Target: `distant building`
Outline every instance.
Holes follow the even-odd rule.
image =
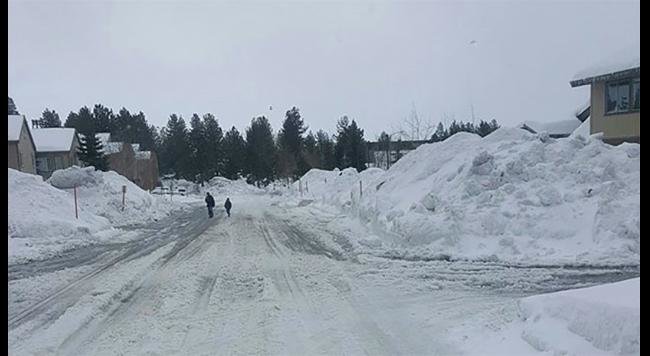
[[[36,174],[36,147],[25,117],[21,115],[8,115],[8,167],[27,173]]]
[[[603,141],[613,144],[618,144],[624,142],[635,142],[640,143],[640,57],[638,49],[635,48],[627,53],[620,53],[618,57],[610,59],[608,63],[602,63],[594,67],[578,73],[570,83],[573,88],[589,84],[591,89],[590,98],[590,111],[587,115],[590,119],[590,134],[603,133]]]
[[[113,142],[110,133],[97,133],[96,136],[103,145],[103,152],[107,157],[109,165],[109,169],[114,171],[130,180],[143,189],[148,190],[154,189],[159,180],[159,171],[157,157],[154,151],[141,151],[139,143],[128,144],[123,142]]]
[[[397,140],[399,141],[392,141],[388,143],[384,142],[368,142],[366,146],[368,153],[368,157],[367,161],[369,167],[375,167],[384,169],[388,169],[391,166],[407,153],[415,149],[423,144],[430,143],[430,141],[424,140],[411,140],[403,141]]]
[[[135,183],[143,189],[150,190],[156,187],[159,181],[159,171],[157,157],[154,151],[135,151],[136,165],[136,174],[134,180]]]
[[[132,181],[135,182],[136,172],[136,162],[135,153],[131,145],[120,142],[107,142],[104,146],[103,152],[107,156],[109,164],[109,169],[114,171]]]
[[[75,128],[34,128],[31,131],[36,147],[36,173],[40,175],[45,179],[49,178],[55,170],[64,169],[80,164],[77,154],[79,142]]]

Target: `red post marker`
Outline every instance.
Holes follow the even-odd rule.
[[[73,189],[74,193],[75,210],[75,214],[77,220],[78,218],[78,209],[77,198],[76,187],[75,185]]]
[[[126,185],[123,185],[122,188],[123,197],[122,202],[122,211],[124,211],[125,203],[125,197],[126,189]]]

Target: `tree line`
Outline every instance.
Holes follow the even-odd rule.
[[[295,180],[313,168],[329,170],[336,168],[343,169],[352,167],[362,172],[367,166],[367,148],[363,130],[354,119],[343,116],[337,121],[336,132],[331,135],[322,130],[313,132],[305,122],[298,108],[294,107],[286,111],[282,125],[276,134],[265,116],[255,116],[241,134],[234,126],[227,130],[222,129],[216,117],[210,113],[192,115],[188,124],[181,115],[172,114],[164,127],[159,129],[148,123],[143,112],[132,113],[124,107],[116,113],[111,109],[98,103],[91,109],[85,106],[76,111],[70,112],[63,124],[56,110],[45,109],[38,121],[40,127],[73,127],[80,133],[79,159],[88,165],[104,170],[109,168],[96,133],[109,132],[113,141],[140,144],[141,150],[155,151],[158,157],[160,173],[201,183],[205,182],[218,175],[231,179],[246,178],[249,183],[264,185],[279,179]],[[481,121],[478,125],[454,121],[447,127],[440,123],[428,142],[439,142],[458,132],[465,131],[485,136],[500,126],[493,120],[489,122]],[[9,114],[18,112],[13,101],[9,97]],[[384,132],[379,138],[379,142],[390,142],[391,137]]]

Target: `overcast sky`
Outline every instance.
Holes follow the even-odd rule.
[[[476,119],[496,119],[505,126],[513,126],[524,120],[551,121],[567,119],[576,108],[588,100],[588,87],[571,89],[569,82],[575,73],[622,48],[640,45],[640,3],[635,1],[378,2],[362,1],[336,2],[96,1],[9,1],[8,91],[21,113],[31,118],[39,116],[46,107],[57,110],[64,121],[70,111],[100,103],[117,110],[123,106],[133,112],[143,111],[151,124],[163,126],[172,112],[188,118],[194,113],[213,113],[224,127],[245,128],[256,114],[266,114],[277,131],[286,110],[297,105],[310,128],[334,132],[338,117],[346,115],[357,120],[369,139],[396,126],[415,108],[420,117],[427,120],[470,119],[472,105]]]

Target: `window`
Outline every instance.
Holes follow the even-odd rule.
[[[48,169],[47,159],[42,157],[36,159],[36,167],[38,171],[47,171]]]
[[[58,156],[56,156],[55,159],[56,165],[56,169],[63,169],[64,167],[63,161],[62,157]]]
[[[608,83],[606,89],[606,113],[609,114],[626,113],[640,110],[640,78],[612,83]]]

